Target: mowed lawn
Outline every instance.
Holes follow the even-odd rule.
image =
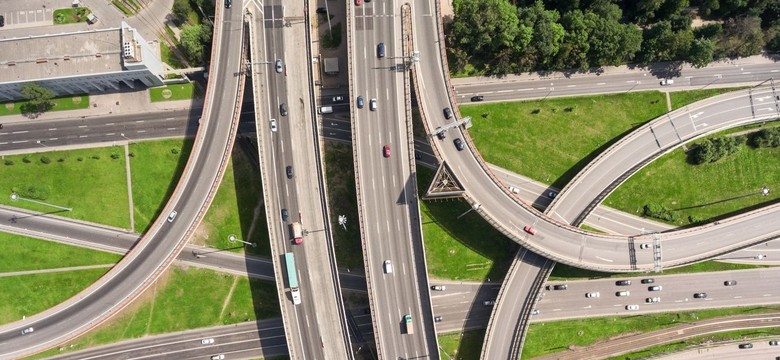
[[[569,345],[584,346],[590,345],[617,335],[625,333],[648,332],[676,325],[680,323],[688,323],[717,317],[754,314],[779,311],[779,306],[769,306],[759,307],[715,309],[649,314],[619,317],[615,316],[585,319],[572,319],[531,324],[528,330],[522,353],[522,358],[531,358],[554,352],[565,351]]]
[[[458,219],[458,216],[469,210],[469,205],[463,200],[448,199],[450,200],[421,201],[421,208],[425,247],[429,274],[434,278],[456,280],[471,280],[480,281],[484,280],[499,281],[503,278],[518,248],[516,244],[492,227],[481,217],[473,211]],[[424,193],[433,175],[433,171],[419,167],[418,182],[420,194]]]
[[[11,272],[57,268],[115,263],[121,259],[121,255],[93,250],[12,234],[0,232],[0,272]],[[9,290],[9,288],[0,288],[1,289]]]
[[[89,286],[111,268],[105,268],[89,269],[64,272],[46,273],[16,276],[0,277],[0,292],[0,325],[20,320],[25,316],[29,317],[61,303]]]
[[[474,125],[470,130],[470,134],[483,157],[486,161],[542,182],[562,187],[583,167],[613,142],[636,128],[666,112],[666,98],[661,92],[639,92],[633,93],[516,102],[494,103],[460,106],[462,116],[471,116]]]
[[[686,91],[672,92],[670,94],[672,109],[676,109],[692,103],[701,100],[718,95],[738,90],[743,88],[714,88],[708,89]]]
[[[689,216],[704,221],[711,221],[718,218],[732,215],[737,212],[780,200],[780,191],[775,191],[774,187],[780,183],[780,148],[752,149],[744,146],[739,152],[714,163],[699,165],[691,165],[686,162],[686,156],[682,149],[678,149],[658,159],[631,177],[606,199],[604,203],[613,208],[640,215],[645,204],[654,202],[678,213],[681,219],[675,225],[689,225]],[[771,189],[767,197],[758,194],[765,185]]]
[[[280,315],[277,293],[274,284],[245,277],[221,273],[206,269],[186,268],[174,266],[137,300],[114,317],[85,335],[60,346],[70,351],[76,351],[104,344],[151,335],[212,326],[225,325],[274,317]],[[57,348],[42,353],[42,356],[52,356],[60,353]]]
[[[478,329],[461,332],[451,333],[438,336],[440,352],[440,360],[469,359],[478,359],[481,354],[485,333],[485,329]]]
[[[125,164],[125,152],[123,147],[116,146],[110,147],[4,156],[0,168],[2,172],[0,179],[0,204],[38,211],[128,229],[130,224]],[[62,207],[72,208],[72,212],[23,200],[13,201],[9,197],[14,191],[24,198],[36,200]],[[45,163],[45,157],[50,163]]]
[[[193,141],[189,139],[171,139],[169,140],[138,142],[130,145],[130,150],[133,155],[130,160],[133,190],[133,196],[135,231],[144,232],[148,229],[152,222],[159,214],[175,188],[188,160]]]
[[[333,235],[337,260],[339,267],[350,269],[350,271],[364,272],[357,205],[352,150],[351,145],[333,141],[325,141],[325,167],[328,190],[328,198],[331,215],[330,222]],[[347,219],[346,229],[338,223],[338,215],[345,215]]]

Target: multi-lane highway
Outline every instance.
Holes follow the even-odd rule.
[[[399,1],[366,2],[360,6],[348,5],[348,41],[351,57],[350,69],[353,148],[359,213],[366,274],[379,358],[438,358],[438,351],[427,284],[427,274],[422,244],[416,181],[412,156],[410,100],[405,93],[404,45],[402,38],[402,7]],[[357,103],[358,96],[362,98],[363,106]]]
[[[157,278],[168,266],[185,244],[190,234],[202,217],[221,179],[237,126],[236,105],[239,101],[241,93],[239,70],[241,61],[242,35],[241,13],[228,11],[218,11],[213,55],[217,61],[211,63],[219,65],[212,69],[212,83],[207,94],[207,101],[211,106],[207,107],[190,160],[178,185],[161,216],[144,237],[120,262],[98,281],[80,294],[49,310],[26,319],[3,326],[0,330],[0,357],[7,358],[23,356],[44,350],[81,334],[95,327],[126,306]],[[178,216],[166,221],[172,211],[177,211]],[[22,330],[34,327],[34,331],[23,335]],[[211,91],[214,86],[224,90],[219,92]]]

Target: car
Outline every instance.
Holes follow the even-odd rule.
[[[280,59],[276,59],[275,64],[275,69],[277,73],[282,73],[283,68],[282,64],[282,60]]]
[[[34,332],[34,328],[33,327],[29,327],[24,329],[20,333],[24,335]]]
[[[215,355],[211,356],[211,360],[224,360],[225,358],[224,354],[217,354],[219,355]]]
[[[742,343],[744,344],[739,344],[738,347],[740,349],[749,349],[753,348],[753,344],[751,343]]]
[[[385,260],[383,265],[384,267],[384,271],[386,274],[390,274],[393,272],[392,267],[391,261],[389,260]]]
[[[446,286],[444,285],[435,285],[431,286],[431,289],[437,291],[444,291],[446,290]]]
[[[649,243],[644,243],[640,244],[640,249],[649,249],[651,247]]]
[[[567,290],[568,286],[565,284],[558,284],[556,285],[547,285],[546,289],[549,290]]]
[[[277,124],[276,119],[271,119],[270,123],[271,131],[273,132],[277,132]]]
[[[643,284],[649,284],[654,283],[654,279],[652,278],[645,278],[647,279],[642,279],[641,282]]]
[[[232,4],[232,0],[225,0],[224,4],[225,8],[231,8]]]
[[[531,315],[538,315],[540,314],[540,310],[538,309],[533,309]]]
[[[453,115],[451,108],[448,107],[443,109],[443,112],[445,119],[450,119],[454,116]]]
[[[699,293],[694,293],[693,296],[695,298],[707,298],[707,293],[701,292]]]
[[[771,346],[776,346],[780,345],[780,342],[777,340],[772,340],[767,343]]]
[[[177,214],[177,212],[176,210],[172,210],[169,214],[167,220],[169,223],[173,222]]]
[[[586,299],[587,298],[598,298],[600,297],[600,293],[598,292],[589,292],[585,294]]]
[[[557,196],[557,192],[553,191],[549,191],[547,194],[548,198],[553,199]]]
[[[631,285],[631,281],[629,280],[619,280],[614,283],[618,286],[629,286]]]
[[[282,220],[286,222],[289,218],[289,214],[287,209],[285,208],[284,207],[281,211]]]
[[[439,322],[443,321],[443,317],[441,316],[435,316],[434,318],[435,322]]]
[[[660,286],[652,286],[648,287],[648,291],[660,291],[662,290],[662,286],[658,285]]]
[[[639,310],[639,305],[626,305],[625,309],[628,310],[632,311]]]
[[[201,339],[201,344],[204,345],[214,344],[215,340],[212,338]]]
[[[360,6],[362,4],[362,0],[355,0],[354,2],[355,6]]]
[[[647,298],[646,299],[646,303],[656,303],[660,302],[661,298],[659,297],[649,297]]]
[[[462,151],[465,147],[463,142],[460,138],[456,138],[453,142],[455,146],[458,151]]]
[[[287,116],[288,114],[288,112],[287,107],[285,103],[281,103],[280,106],[280,114],[283,116]]]
[[[364,100],[362,96],[358,96],[357,99],[357,106],[360,110],[361,109],[364,107]]]
[[[288,179],[292,179],[294,175],[293,171],[293,167],[290,165],[286,167],[286,175]]]
[[[724,281],[724,286],[735,286],[737,285],[737,281],[735,280],[727,280],[729,281]]]
[[[471,99],[472,102],[479,102],[484,100],[484,96],[478,95],[476,96],[472,96]]]
[[[390,147],[387,143],[383,148],[383,155],[385,158],[389,158],[390,156]]]
[[[630,291],[619,291],[615,293],[616,296],[621,297],[630,296]]]
[[[672,79],[663,79],[660,81],[660,85],[663,86],[665,86],[674,84],[674,80]]]
[[[324,7],[318,7],[316,11],[316,13],[321,14],[325,14],[327,13],[327,9]]]
[[[369,107],[371,111],[376,111],[377,109],[377,100],[376,98],[373,98],[370,100]]]
[[[0,15],[0,27],[4,27],[5,23],[4,22],[4,16],[2,15]]]
[[[379,43],[377,46],[377,57],[382,58],[385,56],[385,47],[384,43]]]
[[[332,98],[332,102],[336,103],[340,103],[344,101],[344,97],[342,96],[335,96]]]
[[[483,301],[483,306],[493,306],[495,304],[495,300],[487,300]]]
[[[446,131],[442,131],[438,133],[437,134],[437,138],[441,140],[445,139],[446,137]]]
[[[531,235],[535,235],[536,234],[536,230],[532,227],[529,225],[527,225],[522,229],[526,232]]]

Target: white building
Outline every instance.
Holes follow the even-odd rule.
[[[0,101],[18,100],[23,98],[19,88],[26,82],[35,82],[54,92],[56,96],[62,96],[120,90],[121,83],[130,88],[149,87],[163,85],[164,75],[164,67],[153,47],[148,44],[135,29],[123,21],[120,28],[114,28],[67,33],[6,39],[0,40]]]

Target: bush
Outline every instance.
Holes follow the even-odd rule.
[[[171,151],[172,155],[173,153],[174,155],[179,154],[180,150],[176,148],[172,148]]]
[[[15,164],[13,160],[7,159],[4,161],[5,165],[10,166]]]
[[[61,163],[65,161],[65,159],[63,158],[59,158],[57,161]]]
[[[50,158],[46,156],[42,156],[40,159],[41,163],[45,164],[49,164],[51,163],[51,159]]]
[[[738,151],[745,140],[744,136],[731,137],[712,138],[707,140],[697,145],[691,152],[691,159],[694,164],[701,164],[715,162]]]
[[[78,156],[77,161],[83,161],[84,160],[83,157],[79,157]]]
[[[26,157],[23,157],[22,161],[25,163],[31,163],[31,159],[29,157],[25,156]]]
[[[668,209],[658,204],[654,203],[649,203],[644,206],[643,212],[645,216],[654,218],[670,222],[677,222],[679,219],[679,214]]]
[[[780,146],[780,127],[776,127],[772,128],[766,128],[759,131],[753,134],[751,138],[751,144],[756,147],[776,147]]]
[[[96,160],[100,160],[100,156],[98,155],[94,155],[89,158]]]
[[[120,155],[116,153],[112,153],[110,157],[115,160],[120,158]]]

